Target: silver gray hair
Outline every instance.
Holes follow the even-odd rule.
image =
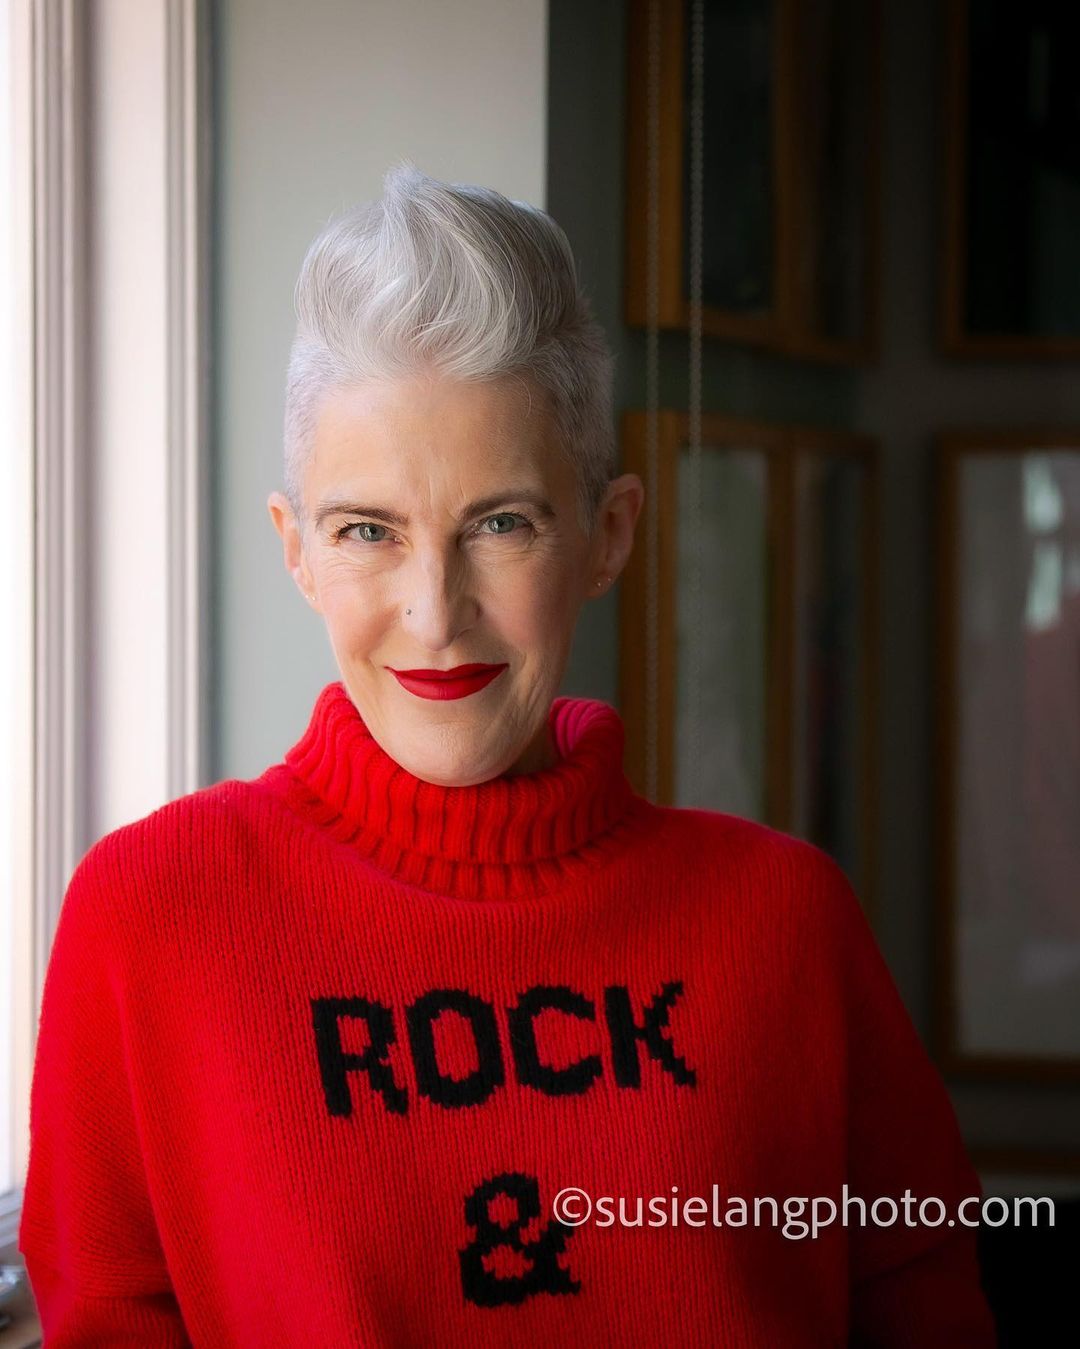
[[[295,290],[297,328],[288,363],[284,423],[286,495],[301,522],[303,474],[323,398],[330,390],[370,379],[406,377],[427,371],[466,381],[523,375],[545,395],[560,450],[577,472],[579,524],[591,534],[600,501],[616,470],[613,412],[614,356],[578,280],[573,252],[564,231],[544,210],[481,186],[438,181],[404,159],[385,173],[382,197],[332,219],[314,239],[303,262]]]

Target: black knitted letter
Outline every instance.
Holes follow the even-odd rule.
[[[595,1021],[595,1007],[591,1000],[563,985],[556,986],[538,985],[528,989],[520,997],[515,1007],[508,1009],[508,1022],[518,1081],[551,1096],[578,1094],[585,1092],[602,1072],[602,1062],[598,1055],[590,1055],[560,1070],[540,1062],[535,1030],[535,1018],[544,1009],[553,1009],[580,1019]]]
[[[397,1039],[391,1010],[382,1004],[359,997],[346,998],[312,998],[311,1003],[317,1055],[327,1108],[331,1115],[349,1117],[352,1107],[347,1071],[360,1069],[367,1072],[372,1088],[382,1095],[387,1108],[391,1113],[404,1114],[407,1108],[407,1092],[397,1085],[387,1058],[388,1047]],[[339,1020],[346,1016],[366,1020],[369,1034],[369,1044],[362,1054],[345,1053],[341,1044]]]
[[[445,1108],[481,1104],[504,1080],[504,1070],[494,1009],[489,1003],[460,989],[435,989],[421,996],[408,1007],[406,1017],[419,1092]],[[434,1022],[445,1011],[454,1011],[469,1021],[478,1056],[478,1068],[467,1077],[459,1080],[442,1074],[439,1069],[434,1038]]]
[[[612,986],[605,989],[605,1011],[611,1042],[616,1081],[621,1086],[640,1087],[641,1081],[637,1040],[644,1042],[650,1055],[681,1085],[695,1085],[696,1074],[675,1051],[670,1041],[663,1034],[672,1004],[683,989],[681,981],[664,984],[645,1011],[642,1025],[635,1022],[627,988],[623,986]]]

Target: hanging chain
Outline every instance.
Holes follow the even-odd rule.
[[[646,697],[645,776],[647,796],[655,800],[658,789],[659,625],[658,417],[659,397],[660,43],[660,0],[649,0],[648,23],[647,131],[646,408]],[[694,748],[689,764],[690,802],[697,802],[699,791],[698,729],[700,721],[702,603],[701,552],[703,541],[701,467],[703,209],[704,45],[704,0],[691,0],[691,66],[689,224],[689,452],[692,558],[689,599],[694,639],[688,644],[691,669],[687,715],[689,732],[685,742]]]
[[[649,0],[648,13],[647,128],[646,331],[646,517],[645,654],[646,714],[645,743],[645,794],[653,801],[658,797],[659,626],[658,604],[659,582],[658,456],[659,360],[659,286],[660,98],[660,0]]]
[[[688,768],[689,796],[687,804],[700,805],[700,768],[702,753],[700,708],[703,619],[701,552],[705,541],[702,514],[702,452],[701,417],[702,393],[703,189],[704,79],[704,0],[691,0],[691,66],[689,212],[689,381],[688,386],[689,496],[691,519],[688,526],[691,543],[691,638],[688,644],[691,669],[687,715],[688,733],[685,742],[690,748]]]

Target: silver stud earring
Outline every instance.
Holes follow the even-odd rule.
[[[406,614],[411,614],[411,609],[406,609]]]

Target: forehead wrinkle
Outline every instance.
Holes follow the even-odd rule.
[[[329,433],[324,443],[330,457],[330,477],[345,481],[345,489],[323,490],[314,518],[317,525],[330,513],[340,513],[351,504],[369,504],[406,516],[393,500],[395,479],[407,486],[411,477],[415,484],[414,497],[430,508],[438,479],[426,466],[434,462],[446,465],[447,495],[458,502],[458,517],[468,503],[503,492],[507,501],[516,488],[529,489],[542,498],[550,498],[542,439],[537,438],[538,422],[527,425],[536,407],[529,381],[514,373],[513,384],[494,391],[514,396],[488,398],[487,406],[473,404],[462,427],[462,418],[447,419],[456,440],[480,450],[479,463],[469,464],[446,445],[451,436],[441,434],[437,412],[414,411],[406,400],[360,407],[359,416],[351,415],[348,401],[331,403],[322,430]],[[365,473],[366,486],[350,485],[351,471],[367,460],[374,472]],[[483,491],[478,479],[489,480],[491,491]],[[369,463],[372,457],[385,461],[381,469]],[[328,506],[338,506],[338,512],[328,512]]]

